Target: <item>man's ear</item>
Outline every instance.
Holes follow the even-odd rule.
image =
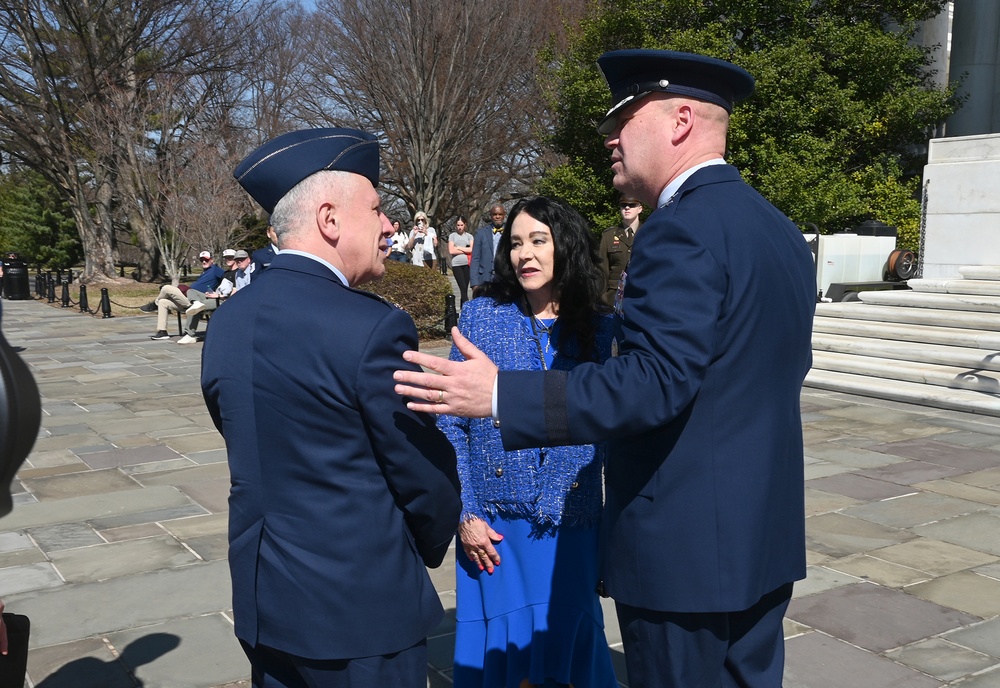
[[[317,226],[320,232],[328,242],[335,245],[339,240],[341,228],[336,207],[332,202],[327,201],[323,203],[317,208],[316,215]]]
[[[676,108],[674,113],[673,126],[671,132],[671,137],[674,144],[678,143],[686,137],[690,132],[695,116],[692,106],[688,103],[683,103]]]

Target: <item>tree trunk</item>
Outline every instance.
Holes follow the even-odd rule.
[[[82,283],[87,283],[104,281],[116,278],[114,260],[110,233],[86,211],[86,203],[82,202],[72,204],[73,215],[83,244],[85,260],[83,273],[80,279]],[[82,207],[85,212],[80,212]]]

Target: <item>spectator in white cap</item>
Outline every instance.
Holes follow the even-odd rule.
[[[139,308],[145,312],[157,311],[157,331],[150,339],[157,340],[167,340],[171,338],[166,329],[167,314],[172,310],[183,311],[189,318],[207,308],[208,298],[205,293],[214,291],[219,285],[224,275],[222,268],[214,264],[211,252],[204,250],[199,253],[199,258],[203,271],[202,275],[186,289],[181,286],[163,285],[155,301]],[[190,331],[191,341],[195,341]]]

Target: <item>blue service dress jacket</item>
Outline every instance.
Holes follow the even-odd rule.
[[[486,225],[477,230],[474,237],[473,250],[470,262],[470,286],[476,287],[492,280],[494,273],[494,266],[495,254],[493,238],[494,231],[492,225]]]
[[[277,254],[273,245],[269,244],[265,247],[254,251],[251,257],[252,261],[252,279],[255,279],[263,273],[270,265],[274,258]]]
[[[799,401],[802,382],[811,364],[811,326],[815,303],[815,274],[811,255],[799,229],[744,181],[731,165],[716,165],[699,169],[684,182],[672,200],[652,213],[635,240],[622,297],[620,355],[602,365],[584,364],[567,373],[500,372],[498,384],[498,414],[505,448],[607,440],[606,503],[602,526],[602,572],[607,592],[617,601],[634,607],[673,612],[720,612],[746,609],[770,591],[805,576],[803,448]]]
[[[412,647],[435,628],[444,613],[425,568],[441,564],[457,526],[461,508],[454,450],[430,416],[409,411],[394,390],[393,371],[399,367],[403,351],[417,348],[417,333],[410,317],[372,294],[345,287],[328,267],[306,256],[279,253],[262,275],[217,310],[203,350],[202,387],[210,414],[226,440],[231,476],[229,539],[236,636],[252,645],[261,644],[305,658],[338,659],[384,655]]]

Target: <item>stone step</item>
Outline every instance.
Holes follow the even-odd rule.
[[[1000,351],[1000,331],[987,331],[976,329],[900,323],[889,323],[857,319],[816,317],[814,321],[813,328],[814,333],[818,332],[875,339],[944,345],[945,346]]]
[[[982,313],[971,311],[961,311],[927,308],[910,308],[890,306],[872,305],[860,302],[846,302],[842,303],[818,303],[816,307],[816,317],[835,317],[886,322],[908,323],[912,324],[977,329],[1000,332],[1000,313]]]
[[[909,290],[875,291],[859,293],[860,302],[817,303],[813,334],[813,366],[806,379],[806,386],[1000,417],[1000,266],[972,266],[959,268],[962,278],[908,280]]]
[[[940,386],[871,377],[818,369],[813,368],[806,377],[806,385],[810,387],[923,405],[938,408],[956,410],[1000,417],[1000,395],[996,395],[961,389],[948,389]]]
[[[1000,313],[1000,297],[983,295],[946,294],[926,293],[908,290],[893,290],[889,291],[875,291],[859,292],[860,301],[869,305],[882,305],[902,307],[927,308],[995,313]]]
[[[1000,371],[988,371],[883,358],[845,354],[823,351],[816,351],[813,358],[813,369],[817,369],[873,377],[934,385],[951,389],[967,389],[996,395],[1000,394]]]
[[[1000,281],[975,279],[912,279],[907,281],[907,286],[914,291],[926,293],[935,293],[958,294],[1000,296]]]
[[[1000,371],[1000,356],[975,348],[864,338],[818,332],[813,332],[812,345],[814,351],[829,351],[839,353],[950,366],[966,369]]]
[[[963,278],[985,280],[1000,280],[1000,266],[968,266],[959,268],[959,272]]]

